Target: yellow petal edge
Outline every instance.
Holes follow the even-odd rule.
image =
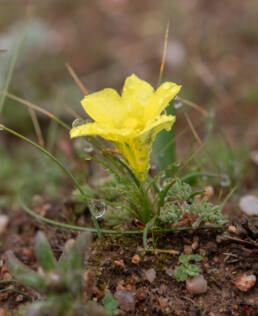
[[[124,158],[132,168],[134,172],[140,179],[144,180],[150,166],[149,161],[153,143],[157,134],[163,129],[170,130],[175,121],[175,117],[170,115],[160,115],[172,99],[180,90],[181,86],[171,82],[165,82],[155,91],[150,84],[133,74],[126,79],[121,96],[114,89],[105,89],[85,96],[82,102],[83,107],[87,113],[95,122],[80,125],[71,129],[70,134],[71,138],[83,136],[96,135],[113,142],[115,146],[121,153]]]

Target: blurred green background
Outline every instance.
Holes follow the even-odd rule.
[[[258,78],[257,74],[258,64],[258,0],[220,0],[216,1],[198,0],[140,0],[52,0],[46,1],[0,0],[0,48],[8,51],[0,53],[0,90],[4,90],[7,86],[8,75],[10,79],[8,87],[9,92],[55,113],[70,125],[74,119],[74,112],[85,117],[80,104],[82,93],[68,72],[65,63],[69,62],[90,93],[110,86],[120,90],[126,76],[134,73],[156,86],[158,79],[166,25],[170,23],[164,79],[183,85],[180,96],[200,105],[211,115],[207,118],[185,105],[176,102],[177,123],[175,127],[177,159],[185,162],[198,146],[184,115],[186,110],[201,140],[209,142],[188,165],[190,171],[212,171],[230,176],[235,184],[244,180],[247,188],[255,187],[254,174],[247,176],[248,162],[250,162],[250,151],[258,148]],[[3,132],[0,138],[0,205],[6,205],[18,193],[25,195],[44,194],[49,198],[54,198],[59,190],[65,190],[63,173],[44,157],[26,144]],[[57,126],[47,117],[37,113],[44,140],[48,149],[59,157],[71,168],[76,161],[67,131]],[[30,113],[26,107],[18,102],[6,97],[2,102],[1,122],[27,136],[37,141]]]

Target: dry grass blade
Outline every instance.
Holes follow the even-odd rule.
[[[32,120],[34,127],[40,146],[44,147],[45,146],[45,142],[43,136],[38,119],[36,115],[34,110],[29,107],[28,110]]]
[[[69,64],[70,63],[66,63],[66,66],[70,74],[78,86],[80,88],[84,95],[88,95],[88,91],[87,90],[77,75],[73,69]]]
[[[166,28],[164,43],[163,48],[163,52],[161,61],[159,77],[157,85],[158,87],[161,83],[162,79],[165,65],[165,61],[167,49],[168,38],[169,30],[169,23],[168,21]]]
[[[70,127],[65,123],[54,115],[48,111],[32,103],[14,95],[8,92],[4,91],[0,91],[0,93],[4,94],[9,97],[9,98],[25,105],[28,107],[33,109],[37,111],[42,113],[52,119],[56,121],[61,125],[67,129],[70,130]]]
[[[190,128],[195,138],[200,145],[204,144],[203,143],[201,139],[197,133],[197,132],[194,127],[190,119],[190,118],[186,112],[184,112],[185,117]]]
[[[176,99],[182,102],[198,111],[204,116],[207,117],[209,117],[209,113],[200,106],[195,103],[192,102],[188,100],[178,96],[177,95]]]

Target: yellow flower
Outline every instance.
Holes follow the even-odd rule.
[[[126,79],[123,88],[121,97],[114,89],[105,89],[95,93],[85,96],[81,103],[87,113],[95,122],[83,124],[73,128],[70,132],[71,138],[88,135],[98,135],[113,142],[122,155],[130,165],[137,176],[143,180],[149,168],[150,152],[157,133],[164,129],[169,130],[175,121],[175,117],[170,115],[161,114],[171,100],[180,90],[181,86],[171,82],[165,82],[155,91],[150,84],[133,74]]]

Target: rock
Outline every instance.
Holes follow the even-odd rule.
[[[165,272],[168,276],[173,277],[174,273],[174,270],[171,268],[167,268],[165,271]]]
[[[239,204],[239,205],[241,209],[246,215],[252,216],[258,216],[258,197],[251,195],[248,195],[241,197]]]
[[[208,186],[204,188],[204,192],[203,192],[202,196],[207,198],[210,199],[214,194],[214,188],[212,186]]]
[[[118,301],[120,308],[124,310],[129,312],[129,311],[133,312],[135,309],[135,301],[133,296],[131,292],[123,291],[116,291],[114,295],[115,299]]]
[[[236,288],[240,290],[241,291],[246,292],[251,289],[255,285],[256,281],[256,276],[254,274],[248,275],[246,273],[242,273],[244,274],[239,275],[236,280],[235,283]]]
[[[9,218],[5,215],[1,214],[0,217],[0,235],[4,233],[5,232],[9,222]]]
[[[139,260],[141,260],[139,255],[137,254],[136,254],[132,257],[132,261],[131,259],[132,263],[137,264],[141,261]]]
[[[194,236],[192,245],[191,246],[193,250],[196,250],[199,246],[199,237],[198,236]]]
[[[156,271],[152,268],[144,271],[144,275],[145,279],[146,279],[151,283],[155,280],[156,276]]]
[[[198,275],[198,276],[191,278],[187,279],[186,283],[186,287],[189,293],[194,294],[199,294],[206,293],[208,288],[207,286],[207,282],[204,278],[203,275]]]
[[[237,230],[235,226],[231,225],[229,225],[227,229],[228,232],[234,234],[238,231]]]
[[[253,162],[257,165],[258,165],[258,150],[256,150],[251,153],[251,158]]]

